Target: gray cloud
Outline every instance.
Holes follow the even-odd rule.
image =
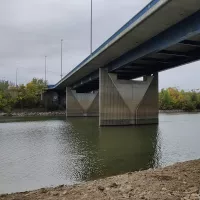
[[[89,55],[90,21],[90,0],[4,0],[0,0],[0,71],[1,69],[0,78],[6,78],[15,82],[15,76],[16,68],[19,69],[18,77],[20,83],[26,83],[33,77],[44,77],[44,56],[47,55],[48,74],[47,75],[49,83],[56,83],[60,78],[60,38],[64,39],[63,48],[63,70],[66,74]],[[148,0],[135,1],[131,0],[93,0],[93,48],[94,50],[116,31],[143,7],[150,1]],[[198,75],[200,71],[198,67],[199,63],[192,64],[160,73],[160,87],[178,86],[186,89],[197,88],[199,83]]]

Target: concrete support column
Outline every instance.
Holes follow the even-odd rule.
[[[159,100],[158,93],[159,95],[158,88],[158,73],[154,74],[154,75],[152,80],[142,99],[138,105],[136,109],[136,124],[158,124],[159,105]]]
[[[100,69],[99,74],[100,72],[99,95],[99,126],[110,125],[124,125],[143,124],[147,124],[158,123],[158,74],[151,76],[145,76],[143,81],[123,80],[118,80],[116,74],[108,73],[106,69]]]
[[[72,90],[68,87],[66,89],[66,115],[69,117],[78,116],[76,117],[83,116],[98,116],[99,114],[99,94],[98,92],[94,93],[76,93],[76,91]]]

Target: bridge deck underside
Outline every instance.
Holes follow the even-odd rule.
[[[116,73],[119,79],[132,79],[140,77],[144,75],[149,75],[158,72],[162,71],[192,62],[200,60],[200,34],[196,35],[178,43],[160,51],[148,54],[141,58],[135,60],[125,65],[115,69],[108,69],[111,73]],[[99,87],[99,74],[98,70],[86,77],[72,86],[78,92],[88,92],[93,90],[97,90]]]
[[[119,79],[133,79],[144,75],[148,75],[195,61],[200,60],[200,35],[200,25],[199,21],[200,17],[200,0],[178,0],[174,1],[168,0],[152,0],[149,4],[106,41],[90,55],[85,59],[55,85],[51,90],[65,90],[67,86],[78,91],[76,92],[90,92],[90,91],[99,89],[99,68],[105,68],[110,73],[116,73]]]

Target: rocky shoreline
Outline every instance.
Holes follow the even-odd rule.
[[[0,117],[19,117],[34,116],[66,116],[66,112],[64,111],[54,111],[52,112],[14,112],[10,114],[2,113],[0,113]]]
[[[35,116],[66,116],[66,111],[59,111],[45,112],[41,112],[35,111],[37,112],[31,111],[26,111],[24,112],[13,112],[9,114],[8,114],[1,112],[0,113],[0,117],[18,117]],[[195,113],[200,112],[200,110],[197,110],[192,112],[188,112],[181,110],[159,110],[159,113]]]
[[[62,185],[55,188],[44,188],[37,190],[28,192],[9,194],[0,195],[0,200],[69,200],[114,200],[131,199],[135,200],[144,199],[149,200],[153,199],[168,200],[200,200],[200,160],[196,160],[176,164],[163,168],[155,169],[151,169],[144,171],[129,173],[122,175],[115,176],[103,179],[92,181],[72,186],[66,186]]]

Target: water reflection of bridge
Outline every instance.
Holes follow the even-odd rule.
[[[77,172],[73,172],[78,180],[86,180],[123,173],[130,171],[134,171],[142,169],[146,169],[150,168],[157,167],[159,163],[159,149],[158,140],[159,136],[158,131],[158,125],[153,125],[139,126],[134,128],[130,126],[122,127],[106,127],[98,128],[98,118],[69,118],[68,121],[70,124],[70,137],[71,145],[75,145],[77,155],[81,155],[81,157],[78,161],[80,166]]]

